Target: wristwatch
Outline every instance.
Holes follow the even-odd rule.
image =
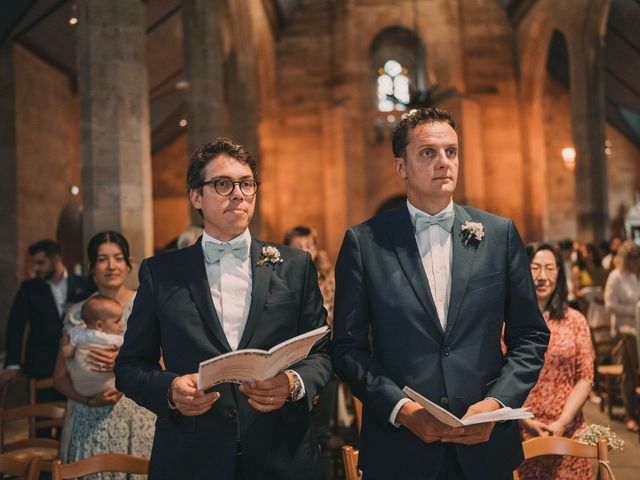
[[[289,396],[287,401],[291,402],[295,402],[301,399],[303,395],[302,384],[299,374],[292,370],[285,370],[285,374],[288,376],[290,383],[290,389]]]

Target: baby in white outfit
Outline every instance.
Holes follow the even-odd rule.
[[[88,361],[87,355],[91,348],[112,345],[121,346],[124,340],[122,318],[123,310],[120,304],[114,299],[101,295],[94,295],[86,301],[81,310],[81,317],[87,327],[77,326],[70,329],[70,343],[62,347],[63,355],[66,360],[66,365],[74,388],[78,394],[91,398],[115,385],[115,377],[113,372],[100,372],[92,370],[95,366]]]

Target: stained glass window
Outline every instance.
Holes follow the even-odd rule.
[[[405,111],[410,100],[409,87],[408,69],[402,66],[397,60],[389,59],[378,70],[377,88],[378,110],[382,112]]]

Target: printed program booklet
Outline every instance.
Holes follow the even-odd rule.
[[[509,420],[513,420],[534,417],[533,413],[524,408],[519,408],[513,409],[509,407],[504,407],[494,411],[474,415],[463,420],[459,418],[413,390],[409,386],[404,386],[403,391],[409,398],[418,403],[441,422],[454,428],[458,427],[490,422],[495,422]]]
[[[253,381],[265,380],[273,377],[290,366],[306,358],[314,344],[330,331],[328,326],[324,326],[289,339],[273,347],[268,351],[256,349],[243,349],[221,355],[200,363],[198,375],[198,388],[205,391],[218,384],[229,382],[238,384]]]

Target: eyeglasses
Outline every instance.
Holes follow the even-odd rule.
[[[530,269],[533,277],[536,277],[544,270],[547,276],[553,276],[558,274],[558,267],[551,265],[542,266],[535,264],[531,264]]]
[[[228,196],[232,194],[237,184],[241,192],[241,193],[247,196],[252,196],[256,194],[259,184],[260,183],[252,179],[245,179],[238,181],[234,181],[226,177],[219,177],[201,183],[200,186],[211,185],[219,195]]]

